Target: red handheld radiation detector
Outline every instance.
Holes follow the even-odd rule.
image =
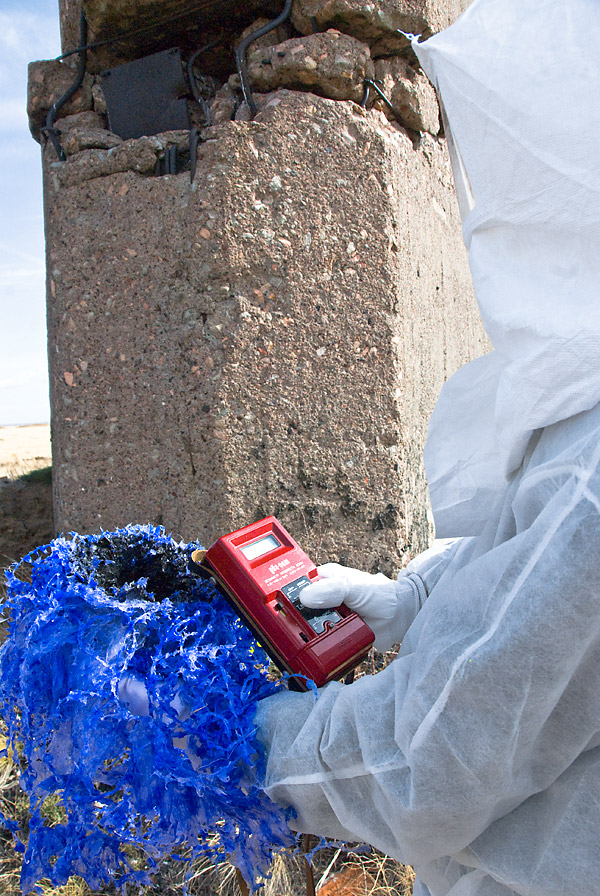
[[[301,603],[299,595],[304,588],[319,578],[316,567],[276,518],[271,516],[220,538],[206,551],[193,551],[192,563],[202,575],[213,578],[219,588],[277,666],[292,677],[292,684],[306,691],[306,679],[310,679],[320,686],[331,680],[343,677],[365,658],[374,640],[374,633],[359,616],[345,606],[319,610],[306,607]]]

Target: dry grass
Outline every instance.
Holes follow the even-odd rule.
[[[315,853],[313,860],[313,876],[317,891],[322,887],[326,896],[410,896],[414,879],[413,870],[374,851],[366,853],[351,853],[336,847],[328,847]],[[228,864],[216,868],[205,860],[196,860],[188,866],[174,860],[164,862],[155,876],[153,886],[139,889],[132,886],[125,887],[125,894],[139,893],[143,896],[181,896],[185,886],[190,896],[240,896],[235,869]],[[280,854],[274,858],[270,876],[257,896],[304,896],[306,889],[305,859],[300,855]],[[19,822],[22,829],[26,831],[28,818],[28,799],[19,787],[17,768],[9,757],[0,760],[0,809],[6,816]],[[21,858],[14,848],[12,835],[0,830],[0,896],[20,896],[19,881]],[[41,881],[42,896],[117,896],[121,891],[112,886],[92,891],[82,879],[73,876],[64,887],[54,888],[47,882]],[[336,889],[336,880],[352,881],[351,888]],[[4,746],[0,736],[0,749]]]
[[[414,877],[412,870],[374,851],[367,853],[349,853],[336,848],[327,848],[316,853],[313,859],[313,875],[317,893],[322,886],[328,895],[335,896],[336,891],[327,884],[341,877],[348,880],[348,872],[355,870],[361,873],[351,877],[359,883],[339,893],[343,896],[411,896]],[[216,868],[205,860],[196,860],[189,867],[175,861],[165,861],[155,876],[153,886],[139,888],[128,886],[124,889],[126,894],[138,893],[142,896],[181,896],[185,886],[190,896],[240,896],[235,869],[228,864]],[[306,889],[305,860],[300,855],[280,854],[274,858],[270,876],[257,896],[304,896]],[[28,800],[19,787],[16,771],[11,761],[4,758],[0,764],[0,809],[10,818],[17,819],[26,831],[28,815]],[[12,836],[7,832],[0,832],[0,896],[20,896],[19,880],[21,860],[13,845]],[[112,886],[93,891],[79,877],[71,877],[66,885],[55,889],[46,881],[41,882],[42,896],[115,896],[122,891]]]
[[[316,853],[313,860],[313,873],[317,890],[323,886],[325,896],[411,896],[414,877],[413,870],[374,851],[367,853],[351,853],[335,848],[326,848]],[[139,889],[131,886],[125,888],[125,896],[132,896],[138,892],[143,896],[181,896],[185,886],[190,896],[240,896],[234,867],[225,865],[215,869],[213,865],[203,860],[197,860],[189,867],[175,861],[166,861],[155,876],[153,886]],[[306,893],[305,862],[301,856],[283,854],[275,857],[271,871],[271,876],[257,896],[302,896]],[[19,786],[17,768],[9,758],[0,760],[0,809],[6,816],[19,822],[23,830],[27,830],[28,810],[28,799]],[[20,896],[19,882],[21,858],[14,848],[12,834],[0,830],[0,896]],[[121,891],[112,886],[93,891],[79,878],[73,876],[65,886],[53,889],[48,882],[41,882],[42,896],[117,896]],[[354,869],[359,871],[351,888],[335,889],[335,882],[340,872],[344,873],[338,880],[349,880],[346,874]],[[363,664],[362,673],[374,671],[394,656],[390,654],[378,662],[372,659]],[[0,603],[5,599],[5,583],[0,575]],[[4,745],[0,736],[0,749]]]
[[[49,481],[51,474],[51,465],[49,464],[40,467],[40,461],[36,458],[29,460],[3,464],[1,471],[2,477],[10,481],[14,481],[22,478],[43,481]]]
[[[48,425],[41,425],[0,427],[0,478],[15,479],[39,469],[47,468],[51,463],[50,429]]]

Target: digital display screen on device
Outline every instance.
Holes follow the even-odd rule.
[[[247,545],[239,547],[241,551],[248,560],[253,560],[268,553],[276,548],[280,547],[280,543],[274,535],[270,534]]]

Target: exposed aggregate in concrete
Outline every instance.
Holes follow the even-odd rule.
[[[421,458],[426,422],[442,382],[457,366],[486,349],[472,295],[449,167],[433,91],[402,43],[395,58],[372,61],[373,46],[382,41],[382,5],[346,0],[362,23],[359,36],[346,33],[353,25],[339,16],[340,2],[319,5],[333,11],[322,32],[287,37],[281,31],[248,55],[259,113],[252,122],[237,98],[237,74],[212,93],[213,125],[202,129],[193,183],[189,171],[156,178],[156,164],[170,144],[189,154],[189,133],[173,132],[121,141],[107,129],[97,88],[82,113],[57,121],[70,158],[61,164],[49,145],[44,152],[48,247],[49,329],[56,518],[59,528],[85,531],[147,521],[161,523],[181,537],[209,542],[216,536],[268,513],[276,513],[319,562],[333,559],[390,573],[427,544],[430,533]],[[384,107],[364,110],[359,103],[364,77],[378,77],[404,116],[404,126]],[[313,8],[307,1],[295,4],[293,22],[297,30]],[[371,14],[372,36],[364,32],[366,14]]]

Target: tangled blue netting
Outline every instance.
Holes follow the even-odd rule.
[[[203,854],[215,862],[232,861],[252,887],[259,876],[266,876],[274,852],[295,842],[284,814],[259,789],[265,764],[253,723],[257,701],[281,686],[267,678],[267,657],[212,584],[187,570],[191,546],[176,543],[161,527],[133,526],[99,535],[58,538],[7,571],[9,632],[0,652],[0,714],[8,727],[7,748],[20,757],[21,785],[30,798],[31,817],[21,879],[24,894],[45,877],[56,887],[78,874],[94,889],[107,882],[151,884],[151,874],[168,855],[187,859]],[[119,696],[120,683],[129,679],[143,681],[148,695],[147,715],[135,715]],[[45,820],[44,805],[50,797],[59,797],[65,820],[51,827]],[[146,857],[143,870],[133,867],[123,846],[138,846]],[[23,567],[31,568],[31,583],[21,581]]]

